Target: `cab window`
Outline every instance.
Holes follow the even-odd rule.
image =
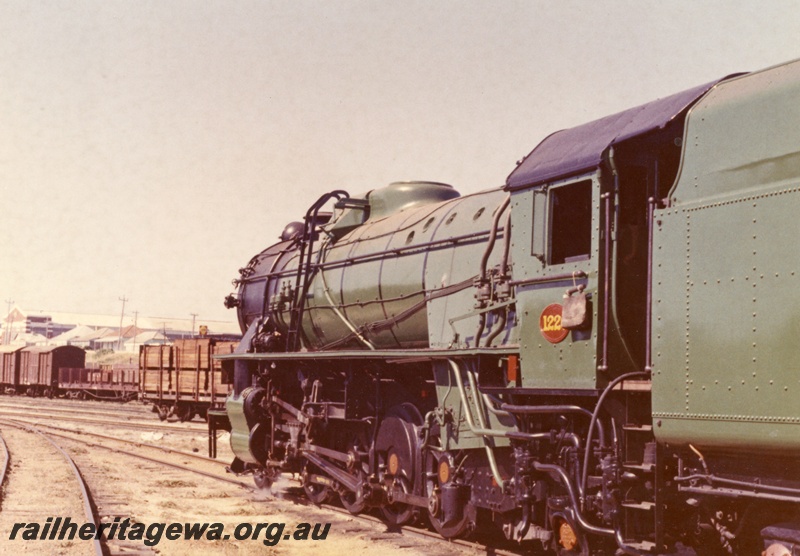
[[[549,264],[553,265],[574,262],[589,259],[591,251],[592,193],[592,184],[591,179],[550,189],[550,235]]]

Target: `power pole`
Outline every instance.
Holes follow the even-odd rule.
[[[134,310],[136,311],[133,311],[134,317],[134,328],[133,345],[132,350],[135,355],[136,351],[136,337],[138,334],[138,310]]]
[[[190,314],[192,317],[192,326],[191,337],[194,338],[195,322],[195,320],[198,315],[199,314],[194,313],[190,313]]]
[[[117,351],[121,351],[122,335],[122,330],[123,320],[124,316],[125,304],[128,300],[125,296],[118,298],[122,303],[122,309],[121,313],[119,330]]]
[[[11,311],[11,306],[15,301],[8,299],[4,301],[7,303],[7,313],[6,320],[4,328],[3,340],[3,344],[7,344],[10,343],[11,337],[11,333],[10,329],[11,323],[10,315]]]

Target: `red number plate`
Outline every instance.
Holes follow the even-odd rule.
[[[569,332],[568,330],[562,327],[562,305],[558,304],[551,304],[544,309],[540,317],[540,330],[543,336],[548,342],[555,343],[559,343],[565,339]]]

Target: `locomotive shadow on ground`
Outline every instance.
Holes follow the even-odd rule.
[[[255,491],[259,500],[268,500],[272,498],[290,502],[294,505],[324,509],[328,507],[335,507],[346,511],[338,501],[338,497],[333,496],[334,500],[326,502],[324,505],[318,506],[307,499],[305,491],[302,486],[291,484],[299,481],[299,477],[295,474],[288,477],[281,475],[269,489]],[[490,556],[497,556],[499,551],[505,554],[511,551],[521,554],[533,556],[546,553],[539,550],[531,550],[532,547],[521,547],[504,539],[500,540],[496,536],[500,531],[477,530],[477,535],[469,540],[481,544],[485,555]],[[361,513],[379,519],[385,528],[383,532],[404,535],[406,530],[403,526],[388,524],[381,519],[380,511],[375,509]],[[428,525],[424,517],[416,526],[433,532],[432,527]]]

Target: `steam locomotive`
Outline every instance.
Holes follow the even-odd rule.
[[[337,189],[322,196],[299,221],[286,227],[279,242],[257,255],[243,268],[225,305],[236,308],[244,336],[235,353],[221,357],[234,366],[233,392],[226,401],[235,471],[252,473],[256,484],[266,488],[280,472],[299,473],[309,500],[320,504],[336,496],[351,513],[378,508],[390,524],[401,525],[425,517],[443,537],[454,538],[488,526],[512,539],[555,554],[664,554],[690,547],[702,554],[798,554],[800,539],[800,246],[800,61],[757,72],[730,76],[545,138],[509,175],[503,188],[462,196],[447,184],[403,181],[356,196]]]

